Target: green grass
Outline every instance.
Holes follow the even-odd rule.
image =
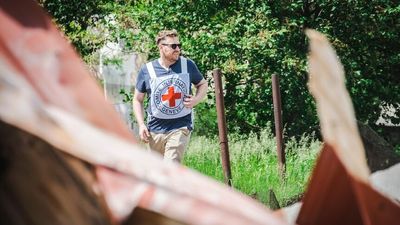
[[[322,144],[309,136],[304,136],[298,141],[293,139],[285,140],[286,146],[286,175],[284,180],[279,176],[275,139],[270,131],[263,131],[259,136],[252,134],[246,136],[232,135],[229,136],[229,148],[233,187],[242,192],[257,199],[268,206],[269,189],[273,189],[276,195],[281,207],[288,205],[295,199],[304,192],[316,158]],[[192,136],[188,149],[185,154],[184,163],[187,166],[219,181],[224,183],[224,178],[220,158],[220,150],[218,137],[212,138],[208,138],[201,136]]]

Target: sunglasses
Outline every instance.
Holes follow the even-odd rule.
[[[171,47],[171,48],[175,50],[178,46],[180,50],[181,48],[181,44],[162,44],[162,45]]]

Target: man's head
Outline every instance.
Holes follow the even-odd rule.
[[[159,32],[156,38],[156,43],[158,47],[160,52],[160,56],[164,58],[169,61],[176,61],[179,59],[181,48],[177,31],[175,30],[164,30]]]

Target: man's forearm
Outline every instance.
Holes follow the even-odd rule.
[[[139,126],[145,125],[144,120],[144,116],[143,103],[140,102],[136,100],[133,100],[133,109],[136,120]]]
[[[200,84],[195,87],[197,88],[195,96],[196,102],[195,106],[196,105],[202,101],[205,97],[207,93],[208,86],[206,81],[204,79]]]

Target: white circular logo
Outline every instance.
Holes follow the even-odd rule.
[[[188,89],[184,81],[178,78],[170,78],[172,79],[167,79],[161,82],[156,88],[154,95],[154,103],[159,111],[167,115],[175,115],[179,113],[184,109],[183,100]]]

